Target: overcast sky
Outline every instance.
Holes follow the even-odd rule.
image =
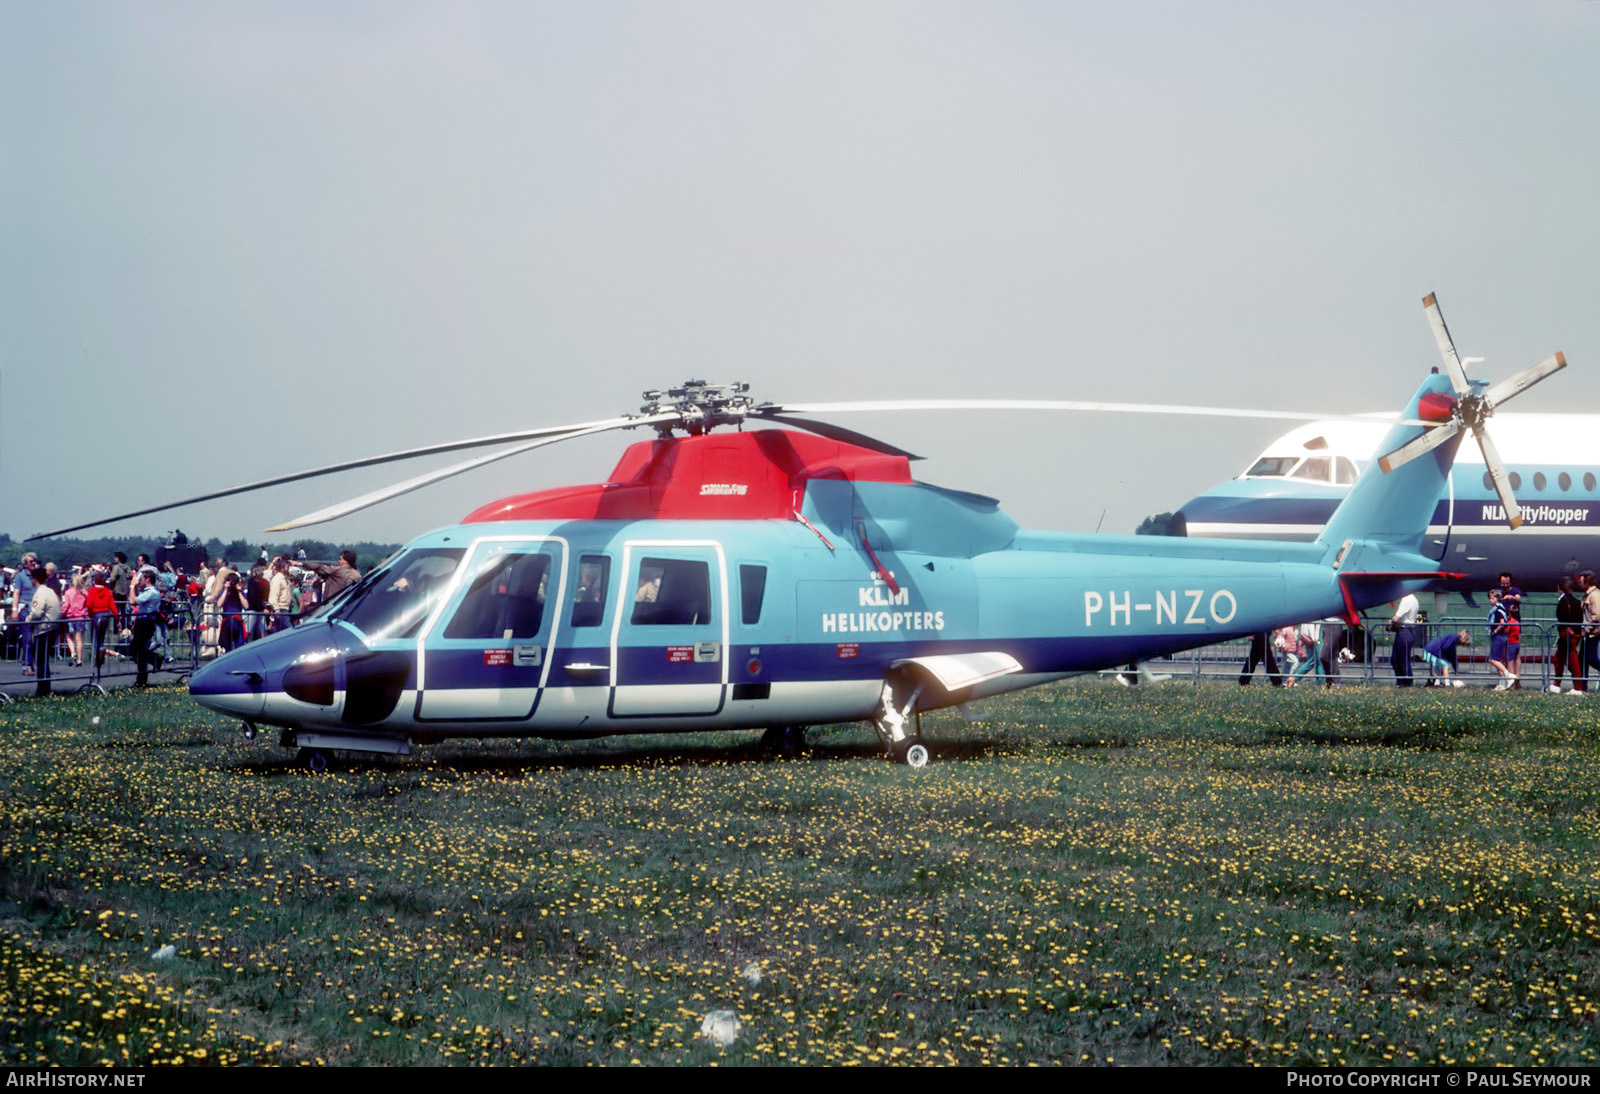
[[[1121,399],[1353,412],[1398,409],[1436,357],[1419,299],[1436,290],[1460,349],[1496,379],[1563,348],[1572,367],[1519,400],[1515,410],[1600,410],[1600,3],[1590,0],[1405,3],[605,3],[0,3],[0,529],[20,536],[216,487],[434,441],[635,411],[641,390],[695,377],[748,380],[757,398],[796,401],[955,396]],[[1288,423],[1082,417],[906,415],[843,421],[924,454],[918,478],[995,495],[1027,527],[1120,531],[1236,473]],[[546,448],[314,530],[315,538],[403,540],[509,492],[604,479],[631,433]],[[260,539],[261,527],[428,468],[406,464],[139,519],[109,530]]]

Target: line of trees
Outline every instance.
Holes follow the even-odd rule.
[[[1153,535],[1166,536],[1172,534],[1170,527],[1173,516],[1172,512],[1163,512],[1146,517],[1135,530],[1135,535]]]
[[[93,538],[57,537],[27,542],[15,540],[10,534],[0,533],[0,565],[15,568],[24,554],[32,552],[41,560],[56,563],[58,568],[110,561],[115,551],[124,551],[131,561],[141,552],[155,556],[156,548],[172,542],[173,535],[146,536],[128,535]],[[241,539],[226,542],[189,536],[187,541],[194,546],[204,545],[206,559],[224,558],[236,565],[250,565],[265,550],[269,558],[279,555],[294,558],[302,548],[308,560],[331,562],[346,548],[356,551],[358,568],[364,571],[392,553],[399,545],[364,541],[342,544],[316,540],[299,540],[288,543],[254,543]]]

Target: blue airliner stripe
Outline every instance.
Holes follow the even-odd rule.
[[[1339,499],[1283,498],[1248,498],[1201,496],[1184,505],[1181,511],[1185,519],[1192,524],[1228,523],[1324,525],[1337,507]]]
[[[1525,522],[1529,527],[1564,527],[1576,529],[1600,527],[1600,506],[1582,502],[1555,502],[1533,501],[1519,498],[1518,502]],[[1505,528],[1505,515],[1498,498],[1480,500],[1456,501],[1453,525],[1457,528]]]
[[[1186,504],[1181,511],[1190,526],[1239,524],[1244,525],[1290,525],[1319,527],[1327,522],[1337,504],[1336,500],[1317,498],[1200,496]],[[1550,501],[1522,498],[1518,500],[1525,521],[1529,526],[1587,528],[1600,527],[1600,504],[1583,501]],[[1504,527],[1505,517],[1498,497],[1491,495],[1456,499],[1453,508],[1447,500],[1440,500],[1430,523],[1436,526],[1451,524],[1458,529]]]
[[[1189,525],[1228,524],[1274,524],[1316,526],[1325,525],[1338,505],[1338,499],[1304,498],[1224,498],[1201,496],[1184,505],[1180,511]],[[1441,501],[1436,507],[1432,520],[1433,524],[1444,524],[1450,517],[1449,502]],[[1463,503],[1457,501],[1456,508],[1457,523],[1461,523]]]

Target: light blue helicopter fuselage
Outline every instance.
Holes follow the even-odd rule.
[[[1386,475],[1370,467],[1316,542],[1290,544],[1024,532],[990,499],[917,483],[878,455],[777,430],[650,441],[624,460],[610,484],[483,507],[465,523],[424,534],[300,626],[239,648],[198,671],[190,690],[207,707],[285,729],[285,742],[304,746],[397,751],[450,736],[590,735],[694,729],[779,727],[867,719],[883,725],[889,705],[907,714],[1179,651],[1289,623],[1353,613],[1424,586],[1437,569],[1416,550],[1444,484],[1455,442]],[[622,497],[656,517],[612,519]],[[499,519],[552,510],[580,514],[552,519]],[[1418,426],[1396,426],[1390,447],[1417,436]],[[1449,388],[1431,376],[1417,395]]]

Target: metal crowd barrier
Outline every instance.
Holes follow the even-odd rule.
[[[168,681],[186,679],[204,662],[229,649],[299,623],[298,613],[250,612],[231,613],[232,625],[216,609],[182,598],[165,601],[151,644],[150,677]],[[62,619],[53,623],[49,644],[49,680],[53,691],[97,690],[104,694],[110,685],[128,682],[138,674],[133,645],[133,619],[126,602],[118,602],[117,613],[79,620]],[[9,619],[0,621],[0,702],[36,689],[39,682],[36,625]],[[81,636],[81,659],[74,654],[73,634]]]
[[[1562,689],[1571,689],[1573,678],[1561,661],[1563,632],[1574,632],[1579,651],[1579,679],[1600,690],[1600,639],[1584,640],[1582,626],[1543,620],[1522,621],[1519,680],[1522,690],[1546,691],[1559,679]],[[1488,624],[1480,616],[1451,616],[1417,623],[1412,651],[1412,685],[1425,686],[1437,679],[1421,655],[1426,644],[1442,632],[1466,630],[1472,643],[1459,645],[1451,677],[1460,679],[1464,687],[1494,687],[1502,678],[1489,665],[1490,639]],[[1332,673],[1321,679],[1314,668],[1295,680],[1300,687],[1315,684],[1378,686],[1394,686],[1400,682],[1392,667],[1393,635],[1387,631],[1386,620],[1369,622],[1364,628],[1346,628],[1346,640],[1339,647],[1350,650],[1350,660],[1334,662]],[[1150,671],[1186,677],[1196,682],[1206,679],[1242,679],[1252,639],[1242,637],[1147,663]],[[1283,650],[1273,649],[1281,678],[1288,679],[1291,669]],[[1268,683],[1265,665],[1257,665],[1250,680]],[[1591,666],[1584,663],[1591,650],[1597,659]]]

